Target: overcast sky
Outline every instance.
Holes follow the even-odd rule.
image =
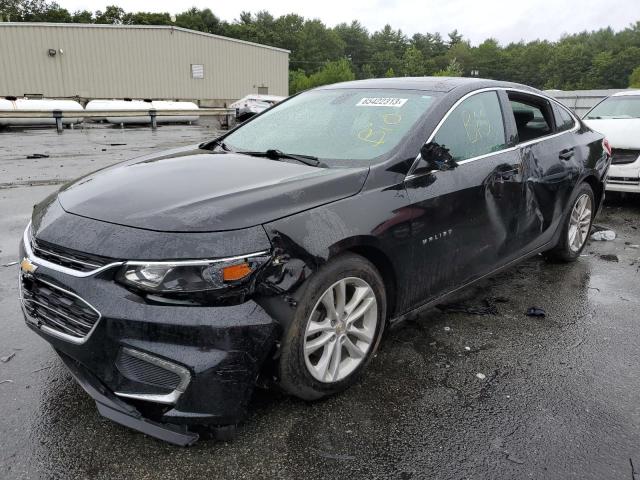
[[[177,13],[193,6],[210,9],[223,20],[234,21],[243,10],[253,12],[266,9],[276,16],[288,13],[296,13],[308,18],[319,18],[330,26],[357,19],[372,32],[381,28],[388,22],[395,29],[399,28],[409,35],[418,32],[440,32],[444,34],[456,28],[468,39],[476,44],[489,37],[497,38],[502,44],[523,39],[528,41],[540,38],[556,40],[564,33],[570,33],[610,26],[618,30],[640,20],[640,0],[419,0],[415,1],[399,0],[323,0],[319,1],[281,0],[266,2],[262,0],[225,1],[217,2],[210,0],[188,0],[181,2],[169,0],[57,0],[60,5],[71,11],[84,9],[95,11],[111,4],[119,5],[127,11],[148,11]]]

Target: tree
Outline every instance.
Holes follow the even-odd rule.
[[[293,70],[289,72],[289,93],[293,94],[310,88],[310,82],[309,78],[301,68],[297,70]]]
[[[95,23],[102,24],[122,24],[122,19],[125,13],[123,9],[119,7],[111,5],[112,6],[107,6],[104,12],[99,10],[95,12]]]
[[[383,29],[374,33],[371,38],[371,42],[373,53],[371,61],[374,72],[376,76],[383,76],[390,69],[398,72],[402,71],[402,59],[406,48],[408,44],[408,40],[401,30],[394,30],[387,24]]]
[[[0,0],[0,21],[22,21],[21,6],[21,2],[18,0]]]
[[[368,78],[364,67],[370,62],[372,52],[370,35],[366,28],[361,25],[358,21],[354,21],[349,25],[343,22],[332,29],[340,38],[344,42],[345,46],[344,54],[350,60],[358,78]]]
[[[634,69],[629,77],[629,87],[632,88],[640,88],[640,66],[639,66]]]
[[[483,78],[498,79],[504,79],[503,70],[503,52],[496,39],[487,39],[472,51],[472,64],[469,69],[474,69],[478,70]]]
[[[447,68],[439,71],[434,74],[434,76],[451,77],[459,77],[463,75],[463,70],[461,65],[454,57],[447,66]]]
[[[126,25],[172,25],[170,14],[166,12],[162,13],[148,12],[137,12],[135,13],[127,13],[122,16],[122,23]]]
[[[355,76],[352,70],[348,59],[344,58],[339,60],[326,62],[322,68],[318,71],[307,77],[303,70],[297,70],[290,74],[290,89],[291,93],[295,93],[299,91],[318,86],[340,82],[354,80]]]
[[[81,10],[83,11],[75,11],[72,16],[72,20],[70,20],[74,23],[93,23],[94,19],[93,20],[93,15],[90,11],[86,10]]]
[[[420,76],[424,75],[425,71],[425,65],[424,58],[421,51],[417,48],[412,45],[406,49],[404,54],[403,59],[402,71],[405,76]]]
[[[463,38],[461,34],[458,33],[457,29],[454,29],[452,32],[448,33],[449,40],[448,43],[449,48],[450,48],[456,45],[461,42]]]
[[[218,34],[222,33],[221,23],[219,18],[209,9],[201,10],[195,7],[193,7],[188,10],[177,15],[176,18],[175,25],[180,27],[214,34]]]

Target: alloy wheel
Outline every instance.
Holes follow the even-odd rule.
[[[311,375],[317,380],[324,383],[338,382],[351,374],[365,359],[373,343],[378,323],[378,308],[374,291],[366,281],[355,277],[348,277],[340,280],[327,289],[319,299],[309,317],[305,331],[303,348],[306,367]]]
[[[591,197],[587,194],[582,194],[576,201],[573,208],[569,222],[568,235],[568,245],[572,252],[578,252],[583,246],[586,241],[590,228],[592,216],[592,202]]]

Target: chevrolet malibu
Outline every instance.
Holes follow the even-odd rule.
[[[314,400],[345,390],[363,374],[388,326],[422,310],[478,280],[538,253],[564,262],[577,259],[585,245],[591,223],[603,199],[603,183],[611,160],[607,143],[560,103],[524,85],[475,79],[405,78],[357,81],[322,87],[289,98],[217,139],[120,163],[72,182],[36,206],[21,243],[20,297],[27,325],[50,344],[95,403],[100,413],[116,422],[177,445],[190,445],[204,430],[227,439],[244,414],[256,383],[268,383],[302,399]]]

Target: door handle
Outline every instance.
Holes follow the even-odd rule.
[[[574,148],[568,148],[570,149],[565,149],[560,152],[559,154],[559,158],[563,160],[568,160],[574,156]]]
[[[515,169],[504,171],[502,171],[498,173],[498,178],[501,180],[510,180],[514,178],[519,172],[519,169]]]

